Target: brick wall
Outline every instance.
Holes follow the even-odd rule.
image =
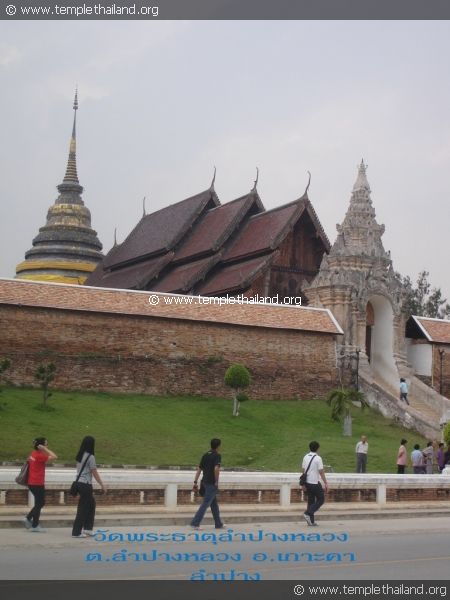
[[[143,490],[131,489],[118,489],[110,488],[106,495],[95,493],[96,502],[98,506],[164,506],[164,489]],[[260,490],[254,489],[221,489],[218,502],[225,505],[230,504],[252,504],[279,505],[279,489],[266,489]],[[387,502],[417,502],[450,501],[450,490],[437,488],[399,489],[389,489],[387,491]],[[359,503],[363,502],[376,503],[376,489],[335,489],[331,488],[327,495],[327,503]],[[78,502],[78,497],[73,498],[66,490],[46,490],[46,506],[76,506]],[[5,497],[5,506],[28,506],[28,490],[7,490]],[[191,490],[179,488],[177,501],[179,506],[198,505],[202,499],[198,496],[192,499]],[[306,496],[299,488],[292,488],[291,493],[291,503],[302,503],[306,501]]]
[[[307,399],[323,395],[337,383],[335,365],[335,336],[325,333],[172,319],[135,315],[111,314],[0,304],[0,329],[2,333],[2,355],[12,358],[12,364],[7,373],[8,379],[15,385],[36,385],[34,374],[37,365],[51,360],[57,367],[54,387],[61,389],[72,389],[159,394],[195,394],[222,396],[230,394],[223,384],[224,372],[231,362],[241,362],[249,368],[253,377],[253,384],[249,392],[251,397],[261,399],[299,398]]]
[[[450,344],[433,344],[433,386],[436,391],[440,392],[440,368],[441,358],[440,360],[439,350],[444,350],[444,354],[442,362],[442,392],[445,397],[450,398]]]

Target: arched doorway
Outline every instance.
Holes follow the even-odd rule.
[[[372,370],[376,376],[393,386],[398,386],[399,376],[394,357],[394,314],[391,302],[386,297],[379,295],[373,295],[369,300],[366,306],[366,351]]]
[[[365,339],[366,341],[365,346],[366,354],[368,358],[369,364],[371,360],[372,329],[374,324],[374,310],[372,305],[370,301],[366,305],[366,335]]]

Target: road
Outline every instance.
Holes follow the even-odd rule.
[[[239,534],[233,541],[213,543],[206,541],[155,541],[134,542],[126,541],[102,542],[92,538],[72,539],[68,529],[50,529],[44,534],[32,534],[24,529],[1,529],[0,579],[146,579],[189,580],[196,574],[196,578],[235,580],[258,577],[263,580],[359,580],[380,579],[389,580],[448,579],[450,572],[450,517],[436,518],[328,521],[315,528],[307,527],[306,523],[259,523],[231,526],[218,533],[210,526],[204,526],[198,534],[239,532],[248,536],[244,542]],[[156,529],[149,527],[112,527],[107,533],[136,534],[156,534],[167,538],[174,533],[191,534],[192,530],[186,527],[161,526]],[[302,541],[300,535],[292,542],[292,534],[321,534],[320,541]],[[273,542],[271,534],[282,537]],[[332,562],[325,559],[330,554],[334,554]],[[341,555],[341,562],[335,562],[337,553]],[[340,541],[327,534],[340,535]],[[258,534],[263,540],[256,541]],[[249,539],[249,533],[256,537]]]

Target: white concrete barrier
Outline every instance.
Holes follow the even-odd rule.
[[[355,489],[359,490],[376,489],[376,504],[381,507],[387,504],[387,489],[450,489],[450,469],[447,467],[448,475],[419,475],[330,473],[326,476],[331,489]],[[109,489],[164,489],[164,504],[167,509],[174,509],[177,505],[178,489],[192,489],[195,471],[189,471],[130,469],[105,469],[99,469],[103,480]],[[288,509],[291,504],[291,489],[299,489],[298,481],[299,473],[251,472],[234,472],[222,471],[220,478],[220,490],[250,489],[257,490],[279,490],[279,503],[281,508]],[[51,467],[46,470],[46,489],[68,490],[75,476],[75,469]],[[5,499],[4,492],[13,489],[25,489],[14,482],[21,467],[1,467],[0,472],[0,501]]]

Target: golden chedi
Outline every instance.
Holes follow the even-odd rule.
[[[75,284],[83,284],[88,276],[102,259],[102,246],[95,231],[91,227],[91,214],[81,198],[83,188],[79,182],[76,163],[76,112],[78,108],[78,98],[76,92],[73,106],[74,112],[73,126],[68,161],[65,175],[63,181],[57,188],[59,192],[58,198],[48,211],[46,225],[40,228],[38,234],[33,240],[31,249],[26,252],[24,261],[16,266],[16,278],[40,281]]]

